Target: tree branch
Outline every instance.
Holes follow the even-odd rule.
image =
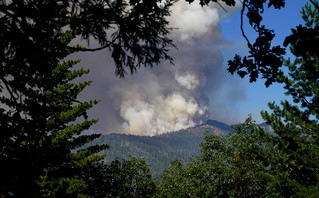
[[[319,10],[319,8],[318,4],[314,4],[316,3],[312,0],[310,0],[310,1],[317,10]]]
[[[217,0],[216,2],[227,14],[228,12]]]
[[[111,44],[107,44],[107,45],[102,46],[98,48],[88,48],[82,47],[84,48],[79,48],[67,46],[65,47],[70,50],[81,51],[88,51],[93,52],[97,51],[102,50],[111,46]]]
[[[243,6],[241,10],[241,21],[240,28],[243,36],[247,42],[249,47],[252,46],[244,31],[243,26],[243,17],[246,5],[246,1],[248,0],[243,0],[243,2],[241,1],[243,5]]]
[[[63,99],[66,98],[71,101],[74,102],[78,103],[79,104],[84,104],[82,102],[76,99],[73,99],[67,95],[63,94],[60,93],[54,90],[49,90],[52,92],[58,95]]]

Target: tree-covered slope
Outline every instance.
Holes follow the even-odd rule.
[[[175,159],[179,159],[186,163],[193,156],[200,154],[200,143],[204,141],[204,138],[206,130],[210,134],[223,135],[232,131],[232,126],[213,120],[207,120],[204,124],[183,130],[150,137],[151,136],[142,136],[119,134],[111,134],[103,135],[93,142],[91,144],[107,144],[111,146],[111,148],[104,151],[106,155],[105,162],[109,163],[116,158],[121,159],[128,159],[130,156],[140,158],[144,158],[146,162],[150,165],[153,175],[158,175],[162,174],[165,168],[169,167],[171,161]],[[265,123],[259,125],[269,132],[270,132],[269,126]]]
[[[180,159],[184,162],[187,162],[191,157],[200,153],[200,143],[204,140],[205,132],[212,133],[220,135],[225,134],[231,131],[231,127],[225,124],[220,125],[224,127],[219,128],[219,124],[215,126],[213,123],[219,123],[217,121],[213,122],[207,122],[206,124],[190,128],[183,130],[150,137],[151,136],[140,136],[120,134],[113,134],[103,135],[92,143],[97,144],[105,143],[112,146],[111,148],[103,152],[107,155],[104,162],[108,163],[117,158],[122,159],[126,159],[131,156],[144,158],[147,163],[149,164],[153,174],[158,175],[162,173],[165,168],[169,167],[171,160]]]

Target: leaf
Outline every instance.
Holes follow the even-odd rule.
[[[259,26],[261,21],[262,21],[262,17],[258,12],[257,10],[249,9],[248,14],[247,12],[247,16],[249,19],[249,23],[252,27],[254,25]]]
[[[247,74],[247,72],[245,71],[237,71],[237,74],[242,78],[244,78]]]
[[[281,9],[281,8],[285,7],[285,0],[269,0],[268,7],[268,8],[272,6],[277,9]]]

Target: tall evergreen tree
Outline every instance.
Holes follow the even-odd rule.
[[[261,148],[269,148],[270,152],[258,152],[258,149],[252,149],[251,154],[258,156],[258,159],[265,164],[269,179],[267,182],[268,188],[279,197],[319,197],[319,140],[318,136],[319,130],[319,125],[318,121],[319,117],[319,52],[318,44],[319,40],[319,5],[317,0],[312,0],[302,8],[301,14],[305,24],[301,24],[292,30],[292,34],[285,39],[284,46],[290,45],[290,50],[294,56],[293,60],[282,58],[282,64],[288,68],[288,73],[286,74],[282,71],[273,71],[273,80],[284,85],[285,94],[292,97],[294,103],[291,103],[286,100],[281,102],[281,106],[277,105],[273,102],[268,105],[273,112],[269,113],[265,111],[261,112],[262,117],[274,130],[274,134],[269,134],[256,130],[252,131],[262,143]],[[232,62],[240,68],[244,68],[239,63]],[[263,59],[267,57],[263,55]]]
[[[283,64],[289,68],[288,76],[281,72],[277,80],[285,85],[286,94],[292,96],[294,104],[284,101],[280,102],[282,107],[270,102],[269,106],[274,112],[270,113],[263,111],[262,116],[273,129],[276,135],[272,138],[271,143],[278,151],[269,164],[274,173],[279,180],[276,186],[278,190],[280,190],[284,196],[290,196],[295,195],[307,197],[311,195],[315,197],[319,195],[319,122],[319,47],[319,6],[318,1],[314,0],[311,4],[307,3],[303,8],[301,13],[306,25],[300,25],[292,30],[292,34],[286,38],[284,45],[290,45],[290,49],[295,57],[295,60],[286,59]]]
[[[98,145],[84,149],[80,149],[84,144],[99,136],[95,135],[83,135],[82,133],[98,120],[88,120],[86,113],[97,101],[82,102],[77,100],[78,94],[92,82],[88,81],[75,83],[76,79],[90,71],[82,69],[73,69],[79,60],[65,60],[69,55],[79,51],[94,51],[104,49],[110,49],[116,66],[116,75],[123,77],[128,72],[133,72],[142,65],[151,66],[163,59],[172,60],[167,54],[168,48],[172,46],[171,40],[167,38],[168,31],[166,17],[170,14],[169,8],[175,0],[164,1],[160,4],[155,0],[139,1],[79,0],[40,1],[36,0],[8,1],[0,0],[0,7],[0,151],[0,196],[11,197],[35,197],[46,196],[51,197],[94,196],[97,190],[92,182],[98,174],[99,161],[103,156],[95,155],[100,151],[107,148],[107,145]],[[100,47],[94,49],[70,44],[79,37],[87,41],[94,39],[99,42]]]
[[[94,100],[86,102],[77,101],[78,94],[91,83],[90,81],[75,83],[71,81],[90,71],[82,69],[75,70],[71,68],[80,61],[60,61],[69,54],[67,50],[62,55],[61,51],[58,58],[53,54],[54,46],[49,45],[46,49],[47,57],[38,57],[44,53],[38,54],[34,48],[35,57],[27,57],[23,60],[15,58],[1,62],[1,72],[7,74],[1,78],[4,88],[0,101],[4,105],[1,111],[1,151],[0,155],[1,167],[1,195],[18,197],[29,196],[39,196],[40,186],[47,188],[44,184],[50,181],[56,184],[50,188],[68,189],[75,185],[80,185],[84,190],[85,184],[81,182],[81,174],[87,169],[102,158],[102,156],[91,155],[108,147],[106,145],[96,146],[72,153],[73,150],[98,137],[98,135],[80,135],[82,131],[88,128],[98,120],[87,120],[86,111],[99,101]],[[20,56],[18,48],[13,56]],[[62,37],[73,36],[66,32]],[[76,120],[83,115],[84,120]]]

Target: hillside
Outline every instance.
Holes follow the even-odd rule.
[[[208,131],[210,134],[223,135],[232,131],[231,126],[214,120],[209,120],[201,125],[183,130],[150,137],[148,136],[140,136],[120,134],[113,134],[103,135],[92,143],[95,144],[105,143],[111,145],[112,147],[104,152],[107,156],[104,161],[108,163],[117,158],[119,159],[128,158],[131,156],[140,157],[144,158],[147,163],[150,164],[152,173],[156,176],[161,174],[165,168],[169,167],[171,160],[178,159],[182,160],[185,163],[193,156],[200,154],[200,144],[204,139],[205,132]],[[267,125],[263,124],[261,126],[267,129]]]
[[[144,158],[147,163],[151,165],[151,170],[154,175],[159,175],[165,168],[169,167],[171,159],[180,159],[184,162],[187,162],[191,157],[200,153],[200,144],[204,139],[204,135],[205,131],[219,135],[225,134],[229,132],[231,128],[227,125],[230,128],[220,128],[216,123],[212,122],[206,124],[175,132],[168,133],[151,137],[147,136],[139,136],[120,134],[113,134],[103,135],[92,143],[94,144],[105,143],[111,145],[112,147],[104,152],[107,156],[104,162],[108,163],[115,159],[129,158],[131,156],[140,157]]]

